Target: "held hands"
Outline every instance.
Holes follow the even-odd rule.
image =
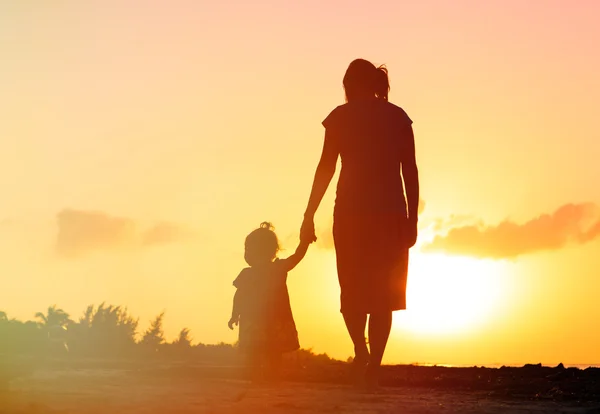
[[[300,234],[300,242],[305,243],[311,244],[310,243],[316,242],[317,238],[315,232],[314,219],[305,217],[301,227]]]
[[[228,323],[228,326],[230,330],[232,330],[234,329],[234,325],[237,326],[239,325],[239,316],[232,316]]]

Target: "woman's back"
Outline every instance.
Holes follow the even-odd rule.
[[[411,138],[410,127],[412,122],[406,113],[401,108],[382,99],[353,100],[334,109],[323,123],[327,130],[327,138],[334,141],[342,159],[342,168],[338,184],[336,200],[336,213],[345,212],[379,212],[406,211],[406,207],[400,168],[403,156],[407,153]]]
[[[411,120],[402,109],[388,102],[389,84],[388,72],[384,65],[377,67],[365,59],[356,59],[348,66],[343,81],[347,104],[336,107],[323,122],[326,129],[325,139],[301,229],[301,240],[316,242],[314,216],[335,173],[337,160],[341,156],[342,166],[338,187],[332,232],[335,248],[338,279],[340,286],[340,308],[355,350],[354,365],[357,376],[368,384],[376,384],[379,369],[392,325],[392,312],[406,309],[406,296],[409,250],[416,242],[418,214],[419,185]],[[367,347],[364,333],[368,317],[369,343]]]

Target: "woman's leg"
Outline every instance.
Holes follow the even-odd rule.
[[[367,320],[367,314],[359,312],[345,312],[343,315],[346,326],[354,345],[354,349],[355,355],[354,359],[357,364],[366,365],[369,357],[369,351],[366,344],[365,331]]]
[[[369,370],[368,377],[369,375],[368,381],[376,383],[378,372],[387,343],[391,329],[392,323],[392,311],[382,312],[373,313],[370,315],[368,328],[370,351]]]
[[[367,319],[367,313],[356,309],[356,303],[360,304],[362,290],[360,285],[361,271],[361,243],[357,242],[355,232],[356,224],[354,215],[334,214],[333,233],[335,248],[338,277],[341,290],[340,302],[342,314],[349,334],[353,343],[355,354],[354,358],[355,364],[364,365],[368,363],[369,352],[367,346],[365,334]]]

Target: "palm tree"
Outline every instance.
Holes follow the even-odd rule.
[[[48,309],[46,314],[39,312],[35,314],[35,318],[39,319],[41,325],[47,328],[59,327],[66,328],[67,325],[72,322],[70,318],[68,313],[61,309],[58,309],[56,305],[51,305]]]
[[[46,333],[47,337],[50,341],[49,346],[54,350],[60,350],[62,353],[65,350],[69,350],[67,343],[67,326],[73,323],[68,314],[64,310],[60,309],[55,305],[48,307],[46,314],[39,312],[34,315],[39,320],[39,324]]]

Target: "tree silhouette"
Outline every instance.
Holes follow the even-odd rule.
[[[88,306],[77,324],[71,326],[68,344],[70,349],[75,353],[102,355],[123,355],[131,352],[135,343],[136,332],[138,324],[138,320],[129,315],[127,309],[119,306],[107,305],[101,303],[96,310],[93,305]]]
[[[47,328],[50,327],[66,327],[71,321],[68,313],[63,310],[56,307],[56,305],[51,305],[53,306],[48,307],[46,314],[39,312],[35,314],[35,318],[39,320],[41,325]]]
[[[145,332],[142,338],[141,344],[156,352],[160,346],[165,342],[163,327],[163,322],[165,311],[158,315],[155,319],[151,321],[150,326]]]
[[[190,336],[190,330],[187,328],[185,328],[180,331],[178,338],[172,344],[180,347],[191,347],[191,343],[192,339]]]
[[[39,323],[48,340],[46,345],[48,352],[53,353],[68,351],[67,338],[67,327],[73,322],[70,318],[68,313],[54,305],[48,307],[46,314],[39,312],[35,314],[35,318],[39,320]]]
[[[88,305],[88,306],[84,312],[83,316],[79,319],[79,324],[83,326],[90,327],[91,327],[92,321],[94,314],[94,305]],[[100,307],[102,308],[105,304],[101,304]]]
[[[44,331],[40,328],[39,324],[33,321],[28,321],[24,323],[13,318],[10,320],[5,312],[0,312],[0,354],[4,353],[9,354],[23,354],[41,351],[48,341]]]
[[[148,362],[154,358],[184,361],[208,361],[212,364],[227,364],[241,362],[241,357],[235,345],[223,343],[209,344],[198,343],[193,346],[189,328],[185,328],[180,331],[178,337],[166,344],[163,326],[165,312],[163,312],[154,318],[140,340],[136,341],[138,319],[132,317],[124,307],[102,303],[97,308],[93,305],[88,306],[77,321],[72,321],[66,311],[51,305],[46,312],[35,314],[35,320],[23,322],[9,317],[6,312],[0,310],[0,356],[9,359],[22,361],[27,360],[32,367],[42,361],[47,361],[48,356],[82,361],[86,361],[87,357]],[[323,361],[329,360],[326,355],[316,356],[310,351],[301,350],[294,354],[304,365],[307,360]],[[58,339],[48,334],[51,327],[57,327],[65,336]]]

